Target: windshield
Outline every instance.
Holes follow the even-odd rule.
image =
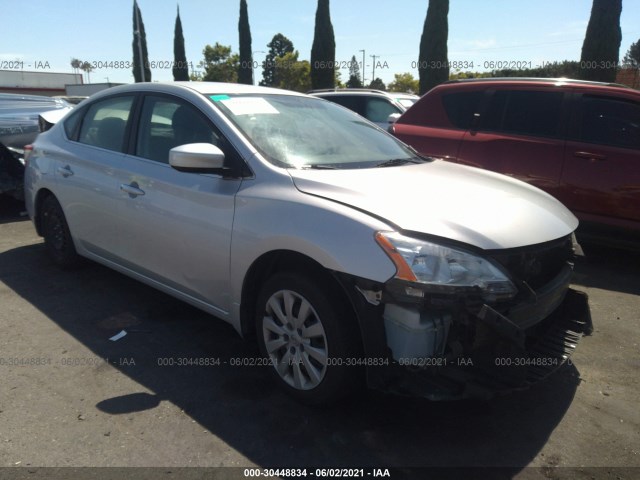
[[[244,134],[251,143],[272,163],[287,168],[367,168],[387,162],[417,161],[417,154],[355,113],[322,99],[284,95],[209,95],[211,100]]]
[[[403,97],[398,97],[400,98],[396,98],[396,101],[400,103],[406,109],[407,109],[413,105],[418,99],[419,98]]]

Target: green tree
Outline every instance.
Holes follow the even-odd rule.
[[[423,94],[435,86],[448,80],[449,76],[448,55],[447,43],[448,39],[448,22],[449,0],[429,0],[429,4],[422,34],[420,45],[418,71],[419,69],[419,78],[420,94]]]
[[[275,59],[281,57],[288,53],[293,53],[294,51],[293,43],[286,37],[278,32],[267,46],[269,50],[263,65],[263,80],[260,81],[260,85],[265,86],[274,86],[275,66]]]
[[[176,21],[175,20],[174,39],[174,57],[173,76],[175,81],[186,81],[190,80],[187,61],[186,57],[184,39],[181,21],[178,6]]]
[[[623,61],[625,66],[635,68],[640,68],[640,39],[638,41],[632,44],[627,52],[624,57]]]
[[[377,77],[369,84],[368,88],[373,89],[379,90],[386,91],[386,86],[382,80]]]
[[[334,33],[330,17],[330,11],[329,0],[318,0],[316,13],[314,38],[311,53],[311,81],[313,89],[334,88],[335,82],[334,66],[335,64],[335,42]]]
[[[451,79],[467,78],[498,77],[528,77],[551,78],[558,78],[562,77],[571,78],[579,78],[581,73],[580,62],[576,61],[570,61],[566,60],[562,62],[553,62],[537,68],[516,70],[511,69],[495,70],[489,73],[476,73],[471,76],[463,76],[460,74],[451,75]]]
[[[335,70],[335,83],[334,81],[335,88],[344,88],[347,86],[346,85],[342,83],[342,75],[338,67]]]
[[[477,78],[485,78],[499,76],[494,74],[498,71],[488,72],[481,72],[463,71],[459,71],[454,73],[450,74],[450,80],[468,79]]]
[[[361,88],[363,85],[361,80],[360,71],[359,65],[354,55],[351,60],[349,67],[349,78],[346,84],[346,88]]]
[[[299,61],[299,54],[297,50],[293,52],[289,52],[282,56],[275,59],[275,76],[274,87],[301,92],[306,92],[311,89],[310,68],[310,64],[307,60]]]
[[[622,0],[593,0],[591,14],[581,52],[581,79],[606,82],[614,82],[616,77],[619,55],[619,51],[622,37],[620,25],[620,19],[622,8]]]
[[[248,16],[248,10],[246,0],[241,0],[240,5],[239,26],[238,24],[239,34],[239,56],[240,64],[238,74],[238,82],[244,84],[253,85],[253,70],[252,47],[252,41]]]
[[[216,42],[215,46],[206,45],[203,51],[204,59],[203,65],[205,70],[203,77],[203,81],[209,81],[235,83],[238,81],[239,54],[231,54],[231,47],[222,45]]]
[[[390,92],[417,93],[419,90],[419,81],[412,76],[411,73],[404,73],[400,74],[394,74],[394,80],[386,86]]]
[[[133,40],[132,44],[133,52],[133,74],[136,83],[141,82],[151,82],[151,72],[148,59],[148,55],[146,39],[146,35],[141,13],[136,0],[134,0],[133,13]]]

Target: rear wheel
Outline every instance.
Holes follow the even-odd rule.
[[[78,265],[81,258],[77,255],[64,213],[59,203],[55,197],[50,194],[43,202],[41,208],[41,226],[46,248],[49,256],[54,263],[60,267],[66,269],[72,268]]]
[[[362,370],[352,365],[349,359],[358,357],[361,350],[355,320],[349,316],[349,310],[337,299],[338,295],[323,287],[321,282],[296,273],[279,273],[266,282],[259,295],[256,314],[257,337],[261,352],[269,361],[270,369],[280,385],[289,393],[305,403],[319,405],[333,402],[350,394],[361,384]]]

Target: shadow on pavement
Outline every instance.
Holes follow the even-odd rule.
[[[272,384],[264,368],[231,366],[232,359],[258,356],[253,342],[243,341],[229,325],[122,275],[92,263],[75,272],[63,272],[47,263],[42,244],[15,248],[0,255],[0,280],[101,358],[135,358],[135,365],[113,365],[151,392],[104,399],[95,406],[102,411],[115,415],[155,408],[161,400],[170,401],[238,452],[262,467],[336,467],[377,466],[388,468],[443,466],[477,466],[508,467],[503,473],[508,477],[516,474],[539,453],[571,404],[580,381],[578,372],[573,366],[564,368],[545,382],[529,390],[487,402],[432,403],[421,399],[395,397],[369,391],[352,403],[326,410],[305,407],[290,399]],[[220,358],[221,366],[172,367],[159,365],[159,358]],[[129,333],[117,342],[107,340],[124,328]]]
[[[583,243],[585,257],[578,258],[572,283],[583,286],[631,294],[640,295],[640,256],[640,251],[631,251],[613,248],[597,244]]]

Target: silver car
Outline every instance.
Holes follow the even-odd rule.
[[[320,99],[287,91],[241,85],[194,82],[166,84],[148,83],[117,87],[95,95],[34,141],[25,176],[27,210],[53,261],[65,269],[76,265],[80,256],[94,260],[176,297],[232,324],[241,335],[257,339],[264,364],[283,388],[302,401],[318,405],[337,400],[366,383],[373,388],[440,399],[482,396],[525,387],[543,378],[563,364],[591,324],[586,296],[569,288],[577,219],[555,199],[530,185],[496,174],[424,157],[350,111]]]

